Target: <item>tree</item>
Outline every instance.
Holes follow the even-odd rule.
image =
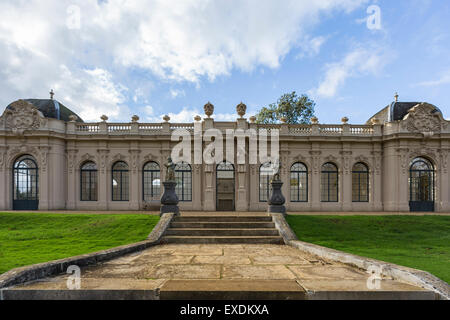
[[[270,124],[279,122],[282,117],[286,118],[286,123],[293,124],[309,124],[311,119],[314,115],[314,109],[315,103],[313,100],[309,99],[307,95],[303,94],[299,97],[294,90],[292,93],[283,94],[278,100],[277,103],[272,103],[267,107],[263,107],[256,116],[256,123]]]

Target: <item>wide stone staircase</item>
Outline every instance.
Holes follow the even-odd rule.
[[[198,244],[237,244],[241,243],[250,244],[284,244],[283,239],[276,228],[271,216],[267,215],[239,216],[241,215],[231,216],[222,216],[218,215],[210,216],[184,216],[182,215],[174,218],[161,239],[161,243]]]

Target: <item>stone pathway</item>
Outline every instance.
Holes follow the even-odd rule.
[[[265,292],[272,293],[266,298],[304,298],[307,292],[316,292],[315,298],[354,298],[357,293],[359,298],[377,291],[385,298],[392,297],[393,292],[401,293],[403,298],[433,298],[434,294],[413,286],[389,279],[382,279],[380,290],[372,290],[367,287],[368,274],[361,270],[342,264],[323,260],[286,245],[252,244],[193,244],[189,245],[177,244],[169,244],[152,247],[146,250],[109,261],[96,266],[84,268],[81,275],[81,290],[147,290],[160,289],[161,298],[205,298],[204,293],[219,291],[230,293],[254,292],[247,296],[237,296],[242,298],[259,297],[256,292]],[[68,275],[61,275],[16,287],[15,290],[65,290]],[[284,295],[276,296],[283,291]],[[225,298],[219,295],[215,298]]]

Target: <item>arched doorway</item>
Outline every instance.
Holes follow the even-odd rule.
[[[410,169],[409,185],[410,187],[410,211],[417,211],[434,212],[434,192],[435,194],[434,185],[434,166],[430,161],[422,157],[418,157],[411,162]]]
[[[34,158],[29,155],[25,155],[18,158],[15,162],[13,168],[13,210],[37,210],[39,206],[38,170],[38,166]]]
[[[229,162],[223,162],[218,164],[216,168],[216,211],[235,211],[235,189],[234,166]]]

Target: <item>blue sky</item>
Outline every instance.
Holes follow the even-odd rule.
[[[307,94],[316,101],[316,113],[321,123],[339,123],[343,116],[349,117],[351,123],[364,123],[369,117],[392,101],[395,92],[399,93],[401,101],[426,101],[439,107],[446,118],[450,118],[450,2],[443,0],[402,0],[390,1],[350,0],[286,1],[182,0],[164,1],[160,0],[60,1],[2,1],[0,9],[0,100],[4,106],[20,98],[47,98],[49,89],[54,89],[57,99],[89,121],[97,121],[102,114],[108,115],[112,121],[128,121],[133,114],[139,115],[142,122],[162,121],[161,116],[168,113],[175,122],[191,121],[196,114],[203,114],[203,105],[208,101],[214,103],[216,120],[232,120],[236,118],[235,106],[241,101],[247,104],[249,115],[277,100],[280,95],[292,91]],[[368,29],[367,18],[374,12],[366,10],[372,6],[380,9],[381,23],[376,29]]]

